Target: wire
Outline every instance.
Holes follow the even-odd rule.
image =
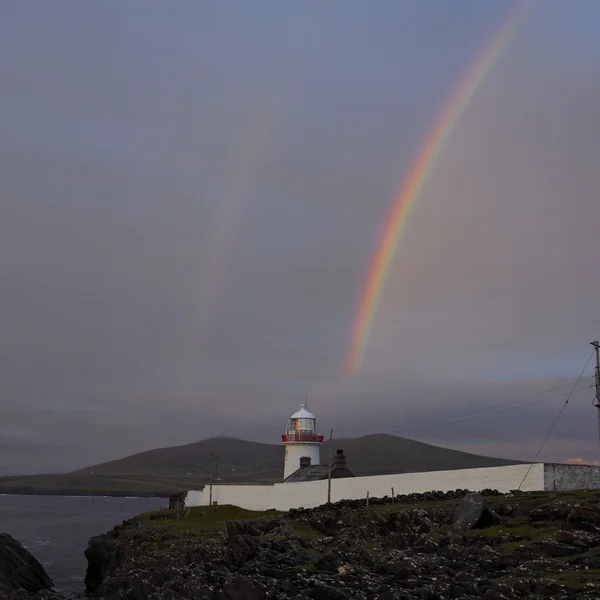
[[[579,377],[574,386],[554,421],[536,454],[526,473],[517,489],[520,490],[531,469],[538,458],[542,450],[550,436],[554,428],[558,422],[577,386],[595,353],[595,349],[591,354],[581,372]]]
[[[530,399],[535,398],[566,387],[574,385],[576,386],[579,382],[592,379],[593,375],[588,377],[580,378],[574,382],[573,381],[539,392],[522,397],[498,403],[463,413],[447,419],[432,421],[422,421],[420,426],[418,422],[415,427],[408,428],[400,427],[389,428],[387,432],[400,434],[405,433],[411,433],[437,427],[451,423],[474,418],[481,413],[497,408],[505,407],[510,404],[518,403]],[[570,393],[564,393],[533,402],[512,407],[505,408],[505,410],[490,412],[489,415],[534,405],[566,396]],[[571,390],[570,394],[577,393],[584,390],[590,389],[593,385],[575,391]],[[378,428],[377,432],[381,432]]]
[[[591,389],[594,385],[590,385],[573,391],[568,394],[566,393],[541,399],[534,402],[515,406],[511,406],[481,415],[484,409],[481,409],[472,413],[467,413],[461,416],[454,417],[450,419],[429,424],[416,428],[406,429],[397,433],[406,433],[435,428],[440,426],[464,421],[483,416],[483,417],[500,414],[504,412],[530,407],[546,402]],[[493,407],[488,407],[488,409]]]

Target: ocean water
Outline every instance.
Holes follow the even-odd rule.
[[[0,532],[8,533],[21,542],[42,564],[54,583],[57,591],[68,596],[79,597],[84,591],[84,580],[87,563],[84,554],[89,538],[107,531],[117,524],[142,512],[164,507],[168,500],[161,498],[64,497],[58,496],[30,496],[0,495]]]

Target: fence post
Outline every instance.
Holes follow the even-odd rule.
[[[396,502],[395,501],[394,489],[395,488],[391,487],[391,493],[392,499],[392,503]]]
[[[369,507],[369,491],[367,491],[366,496],[366,506]]]

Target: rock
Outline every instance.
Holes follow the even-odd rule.
[[[223,590],[219,597],[219,600],[261,600],[265,598],[264,592],[255,586],[255,584],[248,578],[240,576],[235,576],[232,580],[228,582],[223,586]]]
[[[586,531],[577,529],[571,530],[558,530],[555,536],[556,541],[568,544],[582,548],[591,548],[600,545],[600,533],[590,533]]]
[[[453,516],[453,524],[457,530],[462,530],[475,529],[489,527],[500,523],[501,521],[498,515],[489,509],[486,505],[481,494],[475,493],[470,493],[464,497],[456,509]]]
[[[0,598],[6,598],[14,592],[34,594],[44,590],[52,590],[53,584],[43,567],[18,541],[8,534],[0,534]]]
[[[11,592],[8,596],[2,596],[2,600],[66,600],[63,596],[46,590],[38,591],[37,593],[33,594],[24,590],[25,589],[21,589],[16,591]]]
[[[113,544],[109,536],[103,535],[91,538],[88,543],[88,546],[84,553],[88,563],[85,578],[86,592],[93,592],[107,577],[111,576],[116,568],[121,564],[123,557],[123,553],[118,544]]]
[[[559,502],[551,504],[544,504],[532,510],[531,511],[529,517],[532,522],[564,521],[569,513],[569,507],[564,503]]]
[[[580,548],[554,540],[534,542],[528,545],[525,549],[530,556],[537,556],[562,557],[575,555],[581,552]]]
[[[92,595],[103,600],[354,600],[408,600],[465,599],[511,600],[534,597],[562,600],[599,599],[600,570],[600,528],[596,523],[595,500],[556,494],[520,494],[507,498],[490,489],[475,495],[462,490],[373,498],[368,509],[363,500],[348,500],[247,521],[229,521],[219,529],[200,533],[184,531],[179,522],[152,521],[153,526],[140,528],[135,519],[91,541],[87,551]],[[499,522],[498,510],[503,514],[503,527],[486,531],[477,530]],[[558,578],[566,572],[564,581],[573,580],[578,587],[571,589]]]
[[[262,532],[261,530],[254,521],[241,521],[238,520],[234,521],[226,521],[226,528],[228,536],[231,537],[238,535],[242,535],[259,536]]]
[[[600,516],[596,507],[586,506],[576,506],[567,512],[566,517],[566,521],[572,528],[580,529],[600,531],[600,529],[596,526],[600,525]],[[560,514],[564,514],[562,510]]]
[[[329,585],[323,584],[318,584],[315,586],[315,590],[312,596],[315,600],[349,600],[349,596],[345,592],[338,588]]]
[[[258,554],[259,544],[255,542],[251,536],[247,535],[236,535],[228,539],[228,546],[230,550],[230,555],[232,560],[235,565],[240,566],[244,564],[253,558]]]

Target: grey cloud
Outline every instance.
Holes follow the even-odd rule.
[[[464,11],[387,2],[376,13],[352,2],[345,17],[318,2],[301,11],[263,4],[256,14],[238,13],[219,3],[189,6],[176,14],[150,2],[142,16],[114,2],[101,9],[72,4],[72,13],[15,5],[0,26],[0,208],[1,419],[3,427],[14,430],[14,463],[21,470],[72,468],[156,446],[190,441],[221,432],[275,442],[286,419],[307,394],[322,425],[344,436],[384,430],[485,454],[530,455],[556,411],[556,402],[461,422],[456,415],[576,378],[596,329],[597,258],[590,246],[600,214],[596,198],[599,107],[597,36],[587,28],[571,46],[563,19],[593,21],[550,2],[493,70],[459,123],[419,198],[395,255],[360,374],[350,381],[341,376],[360,290],[381,224],[422,137],[463,66],[504,11],[504,2],[463,2]],[[591,453],[596,435],[584,408],[566,412],[546,452],[555,460]],[[448,424],[427,430],[419,427],[434,417]],[[547,47],[550,30],[563,42]]]

